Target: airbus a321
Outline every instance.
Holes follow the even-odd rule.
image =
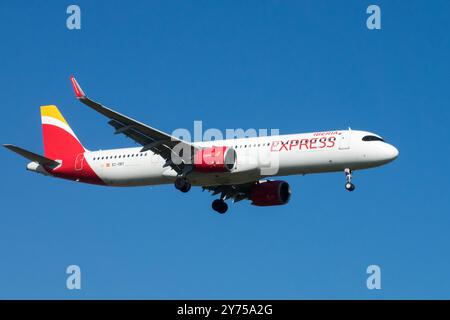
[[[122,134],[134,140],[141,147],[91,151],[84,147],[55,105],[41,106],[41,117],[43,134],[44,154],[40,155],[10,144],[3,146],[32,161],[27,164],[28,170],[49,176],[98,185],[124,187],[166,184],[174,184],[175,188],[184,193],[188,192],[192,186],[199,186],[219,197],[212,202],[212,208],[223,215],[229,207],[225,201],[229,199],[233,201],[250,200],[253,206],[270,206],[283,205],[289,202],[292,190],[286,181],[272,179],[277,176],[299,175],[341,171],[345,173],[345,187],[349,192],[355,189],[352,179],[352,171],[382,166],[396,159],[399,153],[394,146],[384,141],[379,135],[369,132],[349,129],[285,135],[232,139],[203,142],[188,142],[163,132],[115,111],[87,97],[73,76],[71,81],[77,99],[86,105],[109,119],[108,123],[114,128],[116,134]]]

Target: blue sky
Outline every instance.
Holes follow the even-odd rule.
[[[0,239],[0,298],[366,298],[450,298],[450,259],[448,249],[450,234],[448,121],[450,94],[449,1],[395,1],[77,1],[82,13],[82,30],[70,32],[65,26],[67,1],[0,1],[0,98],[4,118],[0,127],[1,142],[16,144],[42,153],[39,105],[56,103],[86,148],[93,149],[133,146],[133,141],[114,135],[104,118],[74,100],[69,78],[73,73],[89,96],[168,133],[177,128],[192,128],[194,120],[202,120],[205,128],[277,128],[286,133],[352,128],[377,132],[400,150],[400,158],[385,167],[355,173],[356,192],[345,192],[343,173],[287,177],[294,192],[289,205],[262,209],[243,202],[232,206],[224,217],[210,210],[211,196],[196,188],[186,195],[176,191],[172,185],[122,189],[83,185],[36,175],[25,170],[26,161],[5,149],[0,152],[2,165]],[[82,267],[82,291],[67,291],[65,268],[72,263]],[[366,7],[378,3],[382,12],[382,30],[370,32],[366,27]],[[366,268],[373,263],[382,267],[382,291],[366,289]]]

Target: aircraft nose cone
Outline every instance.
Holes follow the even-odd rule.
[[[388,145],[386,149],[386,152],[387,158],[391,161],[397,158],[399,154],[399,152],[397,148],[392,145]]]

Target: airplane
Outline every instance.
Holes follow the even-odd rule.
[[[230,199],[234,202],[249,199],[254,206],[274,206],[287,204],[291,197],[291,189],[287,181],[271,179],[278,176],[300,175],[340,171],[345,173],[345,188],[351,192],[356,188],[352,181],[352,173],[356,170],[366,169],[385,165],[398,157],[399,153],[396,147],[386,142],[378,135],[370,132],[350,129],[285,135],[243,138],[196,142],[185,141],[135,120],[88,98],[72,75],[71,81],[76,98],[81,102],[109,119],[108,123],[115,129],[115,134],[122,134],[138,143],[141,147],[91,151],[84,147],[56,106],[50,104],[40,108],[43,134],[44,154],[40,155],[10,144],[5,144],[4,147],[30,160],[26,167],[30,171],[49,176],[97,185],[122,187],[156,185],[173,183],[176,189],[184,193],[189,191],[192,186],[199,186],[219,197],[212,202],[212,209],[222,215],[229,209],[225,200]]]

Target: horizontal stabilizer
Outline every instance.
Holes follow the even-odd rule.
[[[54,160],[45,157],[34,153],[16,146],[9,144],[4,144],[3,146],[12,151],[30,160],[49,167],[56,167],[61,164],[60,163]]]

